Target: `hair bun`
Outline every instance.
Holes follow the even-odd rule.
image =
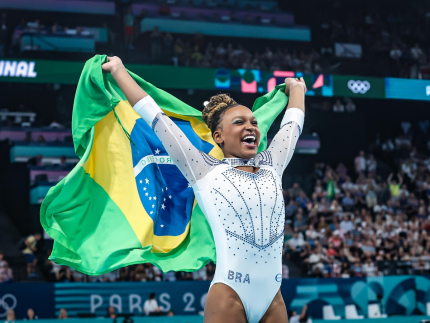
[[[204,104],[205,107],[202,112],[202,117],[203,121],[207,124],[208,128],[211,129],[212,133],[216,130],[222,113],[226,108],[231,107],[238,104],[228,95],[226,94],[217,94],[219,95],[212,96],[209,101],[205,101]]]

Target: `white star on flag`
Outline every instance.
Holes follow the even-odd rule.
[[[165,209],[165,205],[163,203],[162,206],[161,206],[163,210]]]
[[[149,179],[146,178],[145,180],[146,184],[149,184]]]
[[[148,192],[147,193],[146,191],[145,196],[148,196]]]
[[[159,226],[163,228],[165,226],[162,224]]]
[[[153,198],[155,201],[157,199],[155,195]]]
[[[159,154],[160,152],[161,151],[157,148],[155,151],[155,154]]]
[[[150,214],[153,214],[153,211],[150,211]]]
[[[162,200],[166,201],[166,198],[165,198]]]
[[[191,186],[189,182],[187,188],[191,188]]]
[[[142,182],[144,181],[140,180],[140,184],[144,183]]]
[[[162,187],[162,192],[164,192],[164,189]]]
[[[169,199],[172,199],[172,197],[173,196],[169,195]]]
[[[166,187],[166,192],[168,189],[168,187]]]
[[[152,207],[153,208],[156,206],[153,204]]]
[[[143,189],[145,192],[147,188],[145,187]]]
[[[152,198],[153,197],[149,196],[149,200],[152,200]]]

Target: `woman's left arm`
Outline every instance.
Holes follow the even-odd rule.
[[[273,162],[273,166],[279,175],[282,176],[283,172],[292,158],[298,139],[303,129],[305,106],[304,102],[305,98],[306,87],[303,78],[299,81],[292,79],[286,79],[286,95],[289,95],[289,100],[287,109],[281,123],[281,128],[275,136],[267,150],[270,152]]]

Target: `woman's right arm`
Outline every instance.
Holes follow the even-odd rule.
[[[202,178],[206,175],[217,160],[196,148],[178,126],[170,118],[166,116],[158,105],[131,77],[118,57],[109,57],[109,62],[102,65],[102,69],[106,72],[110,72],[132,107],[147,123],[153,130],[165,148],[173,162],[179,169],[189,183],[194,185],[196,181]]]

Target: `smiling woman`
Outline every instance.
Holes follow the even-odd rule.
[[[234,157],[239,157],[245,159],[253,158],[257,153],[260,137],[260,132],[258,128],[257,120],[250,109],[239,104],[226,94],[221,94],[213,96],[205,107],[202,113],[202,117],[205,122],[211,131],[215,142],[222,148],[225,158]]]
[[[217,268],[206,300],[204,319],[204,323],[221,322],[248,323],[265,322],[287,322],[286,308],[280,292],[282,265],[281,261],[285,215],[281,181],[283,172],[291,159],[304,122],[304,96],[306,89],[303,80],[286,78],[285,94],[289,97],[289,103],[279,130],[268,149],[257,155],[260,133],[256,119],[251,110],[239,104],[226,94],[214,95],[205,107],[202,116],[212,134],[213,139],[221,148],[225,159],[219,160],[197,149],[175,123],[162,111],[153,98],[137,85],[117,57],[112,57],[102,67],[104,71],[110,72],[134,109],[153,130],[163,144],[172,160],[192,187],[197,201],[210,225],[215,242]]]

